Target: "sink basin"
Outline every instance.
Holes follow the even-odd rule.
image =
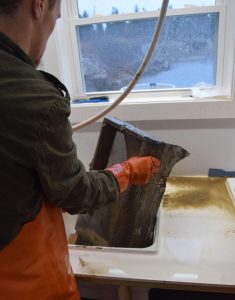
[[[160,170],[148,184],[139,186],[134,185],[130,185],[126,191],[120,195],[116,202],[100,204],[100,207],[89,214],[82,214],[77,216],[75,243],[79,247],[92,247],[104,249],[121,250],[125,249],[125,251],[137,249],[140,251],[157,251],[158,243],[158,211],[166,186],[166,181],[174,165],[189,154],[186,150],[179,146],[161,142],[149,136],[144,132],[128,123],[119,120],[114,118],[105,118],[102,127],[93,159],[90,165],[90,170],[102,170],[117,163],[121,162],[133,156],[147,156],[149,155],[157,157],[161,162]]]

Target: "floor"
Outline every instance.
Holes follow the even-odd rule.
[[[149,300],[166,300],[170,299],[179,300],[202,300],[200,299],[207,300],[234,300],[235,298],[235,294],[231,294],[206,292],[199,292],[183,291],[175,290],[155,289],[150,289],[149,294]],[[99,298],[81,298],[81,300],[99,300]],[[136,299],[131,299],[134,300]]]
[[[201,299],[206,300],[230,300],[235,299],[235,294],[214,293],[204,292],[193,292],[187,291],[171,290],[155,289],[151,289],[149,293],[149,300],[163,300],[167,299],[182,300],[189,300],[187,299],[193,300],[197,300]]]

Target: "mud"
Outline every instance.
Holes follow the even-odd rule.
[[[220,178],[216,177],[177,177],[173,178],[168,178],[166,188],[162,205],[164,209],[170,210],[183,209],[203,209],[211,207],[216,207],[231,214],[235,216],[235,207],[229,193],[228,189],[226,185],[226,178],[224,177]]]

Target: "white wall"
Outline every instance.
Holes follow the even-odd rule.
[[[235,170],[235,139],[233,138],[235,135],[235,119],[222,120],[218,119],[216,120],[204,120],[162,121],[150,121],[130,122],[135,126],[145,131],[158,140],[179,145],[183,147],[191,153],[191,155],[175,165],[174,169],[172,171],[172,175],[207,175],[208,168],[223,168],[229,170]],[[77,145],[79,158],[84,162],[87,167],[93,156],[100,128],[100,124],[93,124],[77,133],[74,134],[74,139]]]

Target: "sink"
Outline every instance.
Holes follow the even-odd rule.
[[[139,129],[126,122],[113,118],[105,118],[102,125],[100,134],[94,156],[90,165],[90,170],[103,170],[108,167],[121,162],[133,156],[147,156],[149,155],[157,157],[161,162],[160,170],[148,184],[144,185],[130,185],[124,193],[121,193],[119,199],[111,203],[102,203],[102,198],[100,201],[100,207],[89,214],[80,214],[77,216],[76,231],[74,238],[74,243],[75,247],[88,247],[92,249],[111,249],[114,251],[157,251],[158,247],[159,208],[165,191],[166,181],[172,169],[177,162],[189,155],[187,151],[180,146],[166,143],[155,139]]]

